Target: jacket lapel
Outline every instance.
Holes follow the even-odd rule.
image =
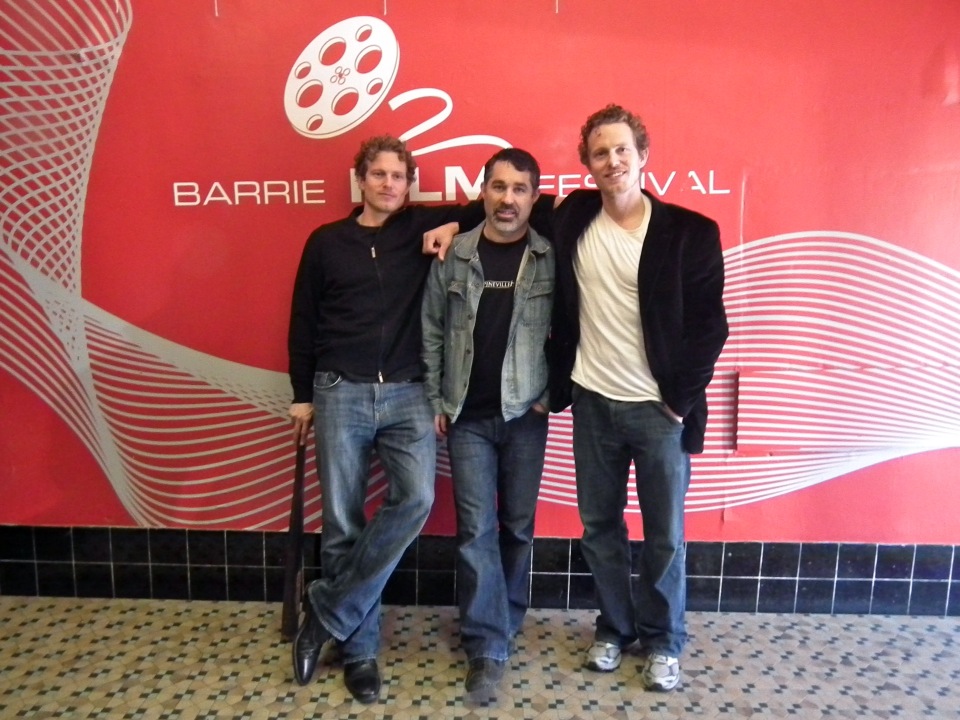
[[[673,229],[668,210],[663,203],[645,191],[651,202],[651,216],[643,246],[639,263],[638,276],[641,308],[650,306],[652,295],[657,285],[657,279],[664,265],[669,254],[667,250],[673,241]]]

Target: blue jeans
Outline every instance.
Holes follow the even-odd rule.
[[[579,511],[584,528],[582,550],[593,576],[600,613],[596,623],[595,640],[625,646],[637,638],[644,649],[679,657],[687,638],[684,615],[686,587],[684,529],[684,500],[690,480],[690,459],[681,446],[682,425],[667,415],[664,405],[656,402],[623,402],[574,386],[573,441]],[[630,461],[635,465],[637,495],[642,515],[644,540],[639,558],[637,597],[632,593],[630,548],[624,516]]]
[[[433,414],[421,383],[355,383],[340,379],[337,373],[318,372],[315,377],[314,393],[316,452],[322,492],[322,578],[308,585],[307,595],[322,624],[340,641],[345,663],[376,657],[380,642],[380,598],[384,587],[406,548],[417,536],[426,521],[434,499],[436,441],[433,426]],[[375,448],[387,478],[387,492],[382,504],[370,520],[366,519],[365,506],[372,452]]]
[[[525,415],[507,422],[502,417],[477,420],[459,420],[451,425],[447,434],[456,510],[458,551],[457,578],[460,612],[461,640],[468,658],[486,657],[501,661],[508,659],[510,639],[520,630],[528,606],[531,556],[536,506],[543,467],[548,425],[547,415],[530,410]]]

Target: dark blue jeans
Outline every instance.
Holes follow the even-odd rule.
[[[584,528],[582,550],[593,576],[600,612],[596,624],[595,639],[624,646],[637,639],[643,648],[678,657],[685,643],[685,581],[684,500],[690,480],[690,459],[681,446],[682,425],[669,416],[661,402],[618,402],[575,385],[573,412],[573,439],[579,509]],[[635,467],[637,494],[642,515],[644,539],[639,559],[637,597],[631,591],[631,556],[624,514],[631,460]]]
[[[308,596],[323,625],[340,641],[345,663],[376,657],[380,642],[380,598],[384,587],[404,551],[417,536],[427,518],[434,499],[436,445],[432,412],[421,383],[354,383],[342,380],[335,373],[317,372],[314,389],[316,450],[322,495],[322,578],[308,585]],[[376,449],[387,478],[386,497],[368,523],[365,508],[372,452]]]
[[[503,662],[508,658],[510,640],[520,630],[529,602],[530,566],[536,507],[543,466],[548,427],[547,416],[530,410],[525,415],[507,422],[500,418],[457,421],[450,426],[448,437],[456,512],[458,549],[457,578],[462,643],[468,658],[489,657]]]

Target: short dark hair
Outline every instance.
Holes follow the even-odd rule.
[[[588,167],[588,138],[595,129],[606,124],[624,123],[628,125],[633,133],[637,150],[641,153],[645,152],[649,147],[649,138],[647,130],[641,118],[617,104],[608,104],[607,106],[589,116],[580,131],[580,139],[578,150],[581,163]]]
[[[389,135],[373,136],[361,143],[360,148],[354,159],[354,170],[356,178],[361,179],[365,178],[369,166],[381,152],[391,152],[396,153],[400,160],[406,164],[406,174],[408,183],[413,183],[417,166],[415,160],[403,141]]]
[[[520,148],[508,147],[500,150],[493,155],[484,166],[483,184],[487,183],[493,171],[494,165],[498,162],[507,162],[520,172],[529,172],[533,191],[538,191],[541,171],[538,163],[531,153]]]

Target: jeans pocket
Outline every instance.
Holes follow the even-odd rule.
[[[316,371],[314,379],[314,394],[319,393],[330,389],[340,383],[342,379],[342,375],[334,371]]]
[[[670,422],[672,426],[678,427],[683,425],[682,418],[678,420],[676,416],[672,412],[663,401],[653,403],[662,416]]]
[[[571,381],[571,405],[575,407],[584,389],[576,383]]]

